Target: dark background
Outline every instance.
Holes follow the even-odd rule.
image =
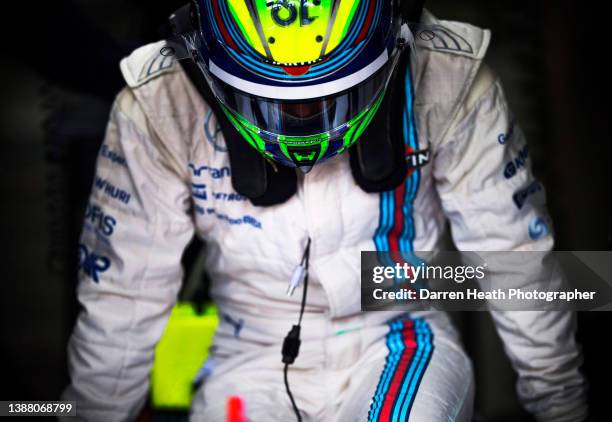
[[[0,399],[55,400],[67,382],[64,350],[77,310],[74,292],[76,261],[76,243],[93,170],[93,162],[103,132],[110,102],[122,84],[116,61],[137,46],[158,39],[157,27],[183,1],[147,2],[143,0],[58,0],[50,2],[24,2],[5,9],[0,74],[2,101],[0,105],[1,266],[0,277]],[[608,122],[610,118],[607,97],[609,78],[605,71],[610,54],[603,15],[577,0],[430,0],[426,6],[439,17],[472,23],[493,30],[493,41],[486,60],[504,82],[508,99],[529,141],[535,172],[546,186],[559,250],[610,250]],[[476,364],[478,415],[489,421],[530,421],[517,403],[512,372],[486,313],[466,313],[454,315],[464,334],[465,345]],[[612,421],[608,395],[612,366],[607,339],[612,318],[609,313],[579,314],[579,337],[584,346],[585,362],[584,369],[591,383],[590,398],[593,421]]]

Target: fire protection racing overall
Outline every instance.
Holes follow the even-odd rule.
[[[228,154],[212,112],[173,58],[159,55],[164,42],[141,47],[120,63],[127,85],[116,100],[100,153],[79,249],[81,262],[78,297],[83,307],[69,345],[71,384],[62,398],[77,401],[78,414],[83,420],[117,422],[136,418],[145,401],[154,348],[163,331],[181,283],[181,254],[195,231],[207,244],[206,269],[212,281],[212,295],[221,315],[213,350],[214,369],[195,397],[191,418],[197,421],[225,421],[226,396],[239,395],[245,400],[247,415],[251,421],[289,421],[295,418],[283,384],[280,344],[299,313],[300,289],[291,298],[286,295],[288,283],[310,237],[310,282],[299,357],[289,371],[290,385],[305,421],[411,420],[416,421],[471,420],[474,386],[471,365],[446,314],[435,311],[404,314],[360,311],[360,251],[388,250],[391,244],[403,250],[432,251],[440,247],[447,220],[450,224],[455,245],[461,250],[523,251],[552,249],[553,241],[542,189],[527,189],[536,184],[528,164],[508,172],[506,167],[525,147],[525,139],[509,111],[500,83],[481,62],[489,42],[490,32],[460,23],[440,21],[448,30],[441,40],[417,40],[418,49],[406,87],[414,97],[414,111],[406,107],[408,129],[419,135],[409,138],[411,151],[427,152],[409,172],[404,183],[392,192],[366,193],[355,184],[346,154],[314,167],[310,173],[300,176],[297,193],[283,204],[259,208],[233,190]],[[540,420],[577,421],[585,417],[584,380],[578,371],[580,354],[574,340],[573,314],[564,312],[495,312],[493,317],[507,353],[519,375],[518,392],[524,406]],[[425,22],[439,22],[426,13]]]

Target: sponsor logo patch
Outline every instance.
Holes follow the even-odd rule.
[[[213,127],[212,121],[213,113],[209,110],[205,118],[204,126],[204,130],[207,141],[211,144],[214,150],[220,152],[227,152],[227,147],[219,141],[219,135],[221,132],[221,128],[219,124],[216,120]]]
[[[529,224],[528,229],[529,236],[532,240],[536,240],[541,238],[545,236],[550,233],[548,226],[543,218],[539,217],[535,217]]]
[[[108,257],[99,255],[92,251],[89,251],[85,245],[81,243],[79,246],[79,268],[90,278],[96,283],[99,283],[99,275],[107,271],[111,267],[111,262]]]
[[[213,192],[213,196],[215,200],[230,201],[228,202],[239,201],[247,201],[247,197],[244,196],[234,192],[227,193],[225,192]]]
[[[123,156],[109,148],[106,144],[101,145],[100,155],[103,157],[107,159],[113,163],[123,166],[127,166],[125,158]]]
[[[231,176],[231,172],[229,167],[225,166],[220,168],[213,168],[206,165],[198,166],[190,162],[188,166],[195,177],[200,177],[207,173],[214,179],[220,179]]]
[[[509,179],[516,175],[518,170],[525,166],[529,155],[528,148],[526,144],[518,153],[518,155],[505,165],[503,174],[505,178]]]
[[[405,156],[407,167],[409,169],[413,169],[420,168],[428,164],[430,160],[430,152],[429,148],[424,150],[407,152]]]
[[[131,194],[126,191],[116,187],[112,183],[105,179],[98,176],[96,176],[95,181],[95,187],[106,195],[111,197],[127,205],[131,198]]]
[[[89,226],[96,232],[106,237],[112,236],[117,222],[113,216],[105,214],[101,207],[92,204],[88,204],[85,211],[85,219],[86,227]]]
[[[525,188],[518,191],[513,194],[513,200],[518,209],[522,209],[527,199],[534,194],[542,190],[542,185],[538,181],[534,181],[529,185]]]
[[[513,118],[511,121],[507,132],[499,134],[497,139],[499,144],[503,145],[513,138],[515,132],[516,122]]]
[[[232,318],[229,314],[223,313],[225,314],[222,314],[223,321],[233,326],[234,330],[234,337],[239,337],[241,331],[244,325],[244,320],[242,319],[236,320]]]
[[[234,218],[227,215],[219,212],[214,208],[209,207],[207,208],[201,206],[195,203],[194,208],[196,213],[200,215],[212,215],[216,216],[219,220],[224,221],[231,225],[250,225],[258,229],[262,229],[262,224],[258,220],[251,216],[247,215],[240,217]]]
[[[192,183],[192,196],[195,198],[202,200],[206,200],[209,198],[208,197],[206,189],[206,184],[204,184]]]
[[[211,192],[211,195],[214,200],[233,202],[245,201],[249,199],[248,198],[235,192]],[[204,200],[208,200],[209,197],[206,184],[192,183],[192,196],[197,199]]]

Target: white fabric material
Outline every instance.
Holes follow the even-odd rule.
[[[233,191],[223,136],[215,133],[215,118],[207,119],[210,110],[177,65],[159,64],[150,55],[158,54],[158,44],[144,47],[121,63],[128,86],[117,98],[97,164],[97,174],[90,201],[97,217],[86,219],[82,235],[84,263],[77,294],[83,307],[69,345],[69,364],[72,382],[63,399],[77,400],[80,419],[96,421],[132,421],[145,401],[154,347],[162,333],[181,281],[180,255],[195,231],[207,242],[207,270],[212,280],[212,294],[223,317],[215,340],[216,354],[227,362],[246,359],[242,352],[260,355],[262,365],[279,365],[281,341],[298,314],[300,294],[285,295],[294,266],[299,262],[308,237],[312,238],[309,294],[303,333],[304,344],[296,365],[314,364],[320,374],[326,367],[307,351],[327,343],[352,356],[345,363],[355,369],[366,352],[351,343],[362,332],[380,368],[369,373],[346,370],[340,375],[360,377],[364,391],[336,386],[334,391],[348,403],[355,399],[364,406],[377,382],[384,353],[384,324],[392,315],[383,312],[365,313],[360,312],[360,251],[375,250],[373,236],[379,224],[380,195],[364,193],[354,182],[346,155],[327,161],[299,179],[298,193],[281,206],[256,207]],[[512,200],[513,193],[534,181],[529,166],[522,167],[511,179],[504,178],[503,169],[525,143],[521,130],[513,124],[500,83],[482,70],[476,81],[489,33],[467,25],[448,23],[468,46],[457,52],[431,45],[421,50],[413,65],[416,96],[415,109],[421,149],[430,146],[432,162],[422,168],[418,194],[412,208],[415,229],[414,250],[428,251],[439,248],[447,218],[451,224],[454,242],[460,250],[550,250],[554,241],[550,234],[533,241],[528,234],[529,223],[536,217],[547,218],[542,191],[530,196],[519,210]],[[573,316],[569,313],[495,312],[494,320],[519,377],[519,394],[526,407],[544,421],[579,421],[585,415],[584,380],[578,371],[581,356],[574,340]],[[461,364],[462,355],[455,337],[435,322],[445,314],[427,316],[443,344],[434,353],[413,408],[413,420],[448,420],[448,405],[432,409],[432,390],[457,411],[457,421],[470,417],[472,392],[451,381],[455,375],[471,380],[471,370],[453,375],[442,368]],[[216,371],[195,405],[194,416],[206,410],[206,390],[230,393],[233,380],[241,377],[240,366],[226,365],[224,371]],[[315,409],[309,419],[318,420],[316,406],[326,405],[315,400],[321,380],[298,376],[291,386],[306,410]],[[275,389],[277,397],[260,399],[279,409],[287,404],[283,389]],[[357,331],[348,337],[335,336],[339,330]],[[455,348],[456,358],[445,357],[444,349]],[[334,366],[346,358],[340,353],[330,361]],[[259,360],[255,359],[244,367],[251,371]],[[234,322],[242,320],[238,339]],[[262,380],[272,376],[261,367]],[[448,385],[439,380],[447,375]]]
[[[389,329],[384,325],[376,324],[371,325],[362,317],[351,317],[351,325],[359,327],[345,332],[338,329],[346,322],[325,320],[321,317],[312,318],[304,324],[303,331],[312,333],[323,327],[319,338],[311,338],[302,344],[300,354],[290,369],[288,377],[292,392],[305,421],[354,422],[365,422],[388,352],[385,339]],[[240,396],[244,401],[247,416],[251,422],[268,421],[292,421],[296,418],[286,393],[282,375],[283,366],[279,358],[278,338],[261,337],[271,344],[262,347],[259,343],[246,343],[229,335],[218,340],[219,347],[215,352],[215,373],[205,382],[192,407],[191,421],[225,421],[225,409],[228,392]],[[458,343],[457,335],[445,313],[418,313],[411,316],[426,319],[433,332],[434,351],[417,393],[411,413],[411,421],[447,421],[470,422],[473,409],[474,383],[471,363]],[[267,323],[287,332],[290,320],[271,319]]]

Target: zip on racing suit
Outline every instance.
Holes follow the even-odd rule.
[[[482,62],[489,42],[490,32],[462,23],[439,21],[426,13],[425,22],[442,24],[449,29],[447,44],[418,40],[419,53],[413,62],[414,120],[419,136],[412,150],[430,149],[430,161],[407,176],[404,184],[391,192],[367,194],[355,184],[345,155],[316,166],[299,180],[297,194],[283,204],[258,208],[233,190],[228,155],[214,115],[172,57],[160,56],[161,43],[144,46],[122,61],[121,68],[128,86],[117,97],[100,153],[80,245],[81,266],[78,296],[83,307],[69,345],[71,384],[62,398],[77,401],[78,414],[83,420],[118,421],[135,419],[145,401],[155,345],[162,333],[181,283],[180,254],[195,232],[207,243],[206,269],[212,281],[212,295],[222,317],[214,340],[215,370],[197,394],[192,411],[193,420],[224,420],[226,395],[242,395],[250,420],[293,420],[293,413],[283,385],[280,345],[299,308],[300,295],[286,296],[287,283],[310,237],[310,285],[303,325],[301,353],[289,374],[292,389],[305,420],[470,420],[474,388],[471,367],[445,312],[419,312],[408,315],[360,311],[360,250],[383,250],[392,241],[417,252],[439,249],[447,220],[451,223],[453,241],[460,250],[547,251],[554,245],[550,229],[531,235],[528,228],[533,221],[548,221],[542,188],[525,197],[519,208],[512,195],[535,182],[528,164],[507,176],[503,167],[525,147],[524,136],[510,113],[500,83]],[[574,339],[574,316],[567,312],[492,312],[497,329],[519,377],[518,392],[525,407],[541,421],[578,421],[586,417],[585,382],[578,370],[581,357]]]

